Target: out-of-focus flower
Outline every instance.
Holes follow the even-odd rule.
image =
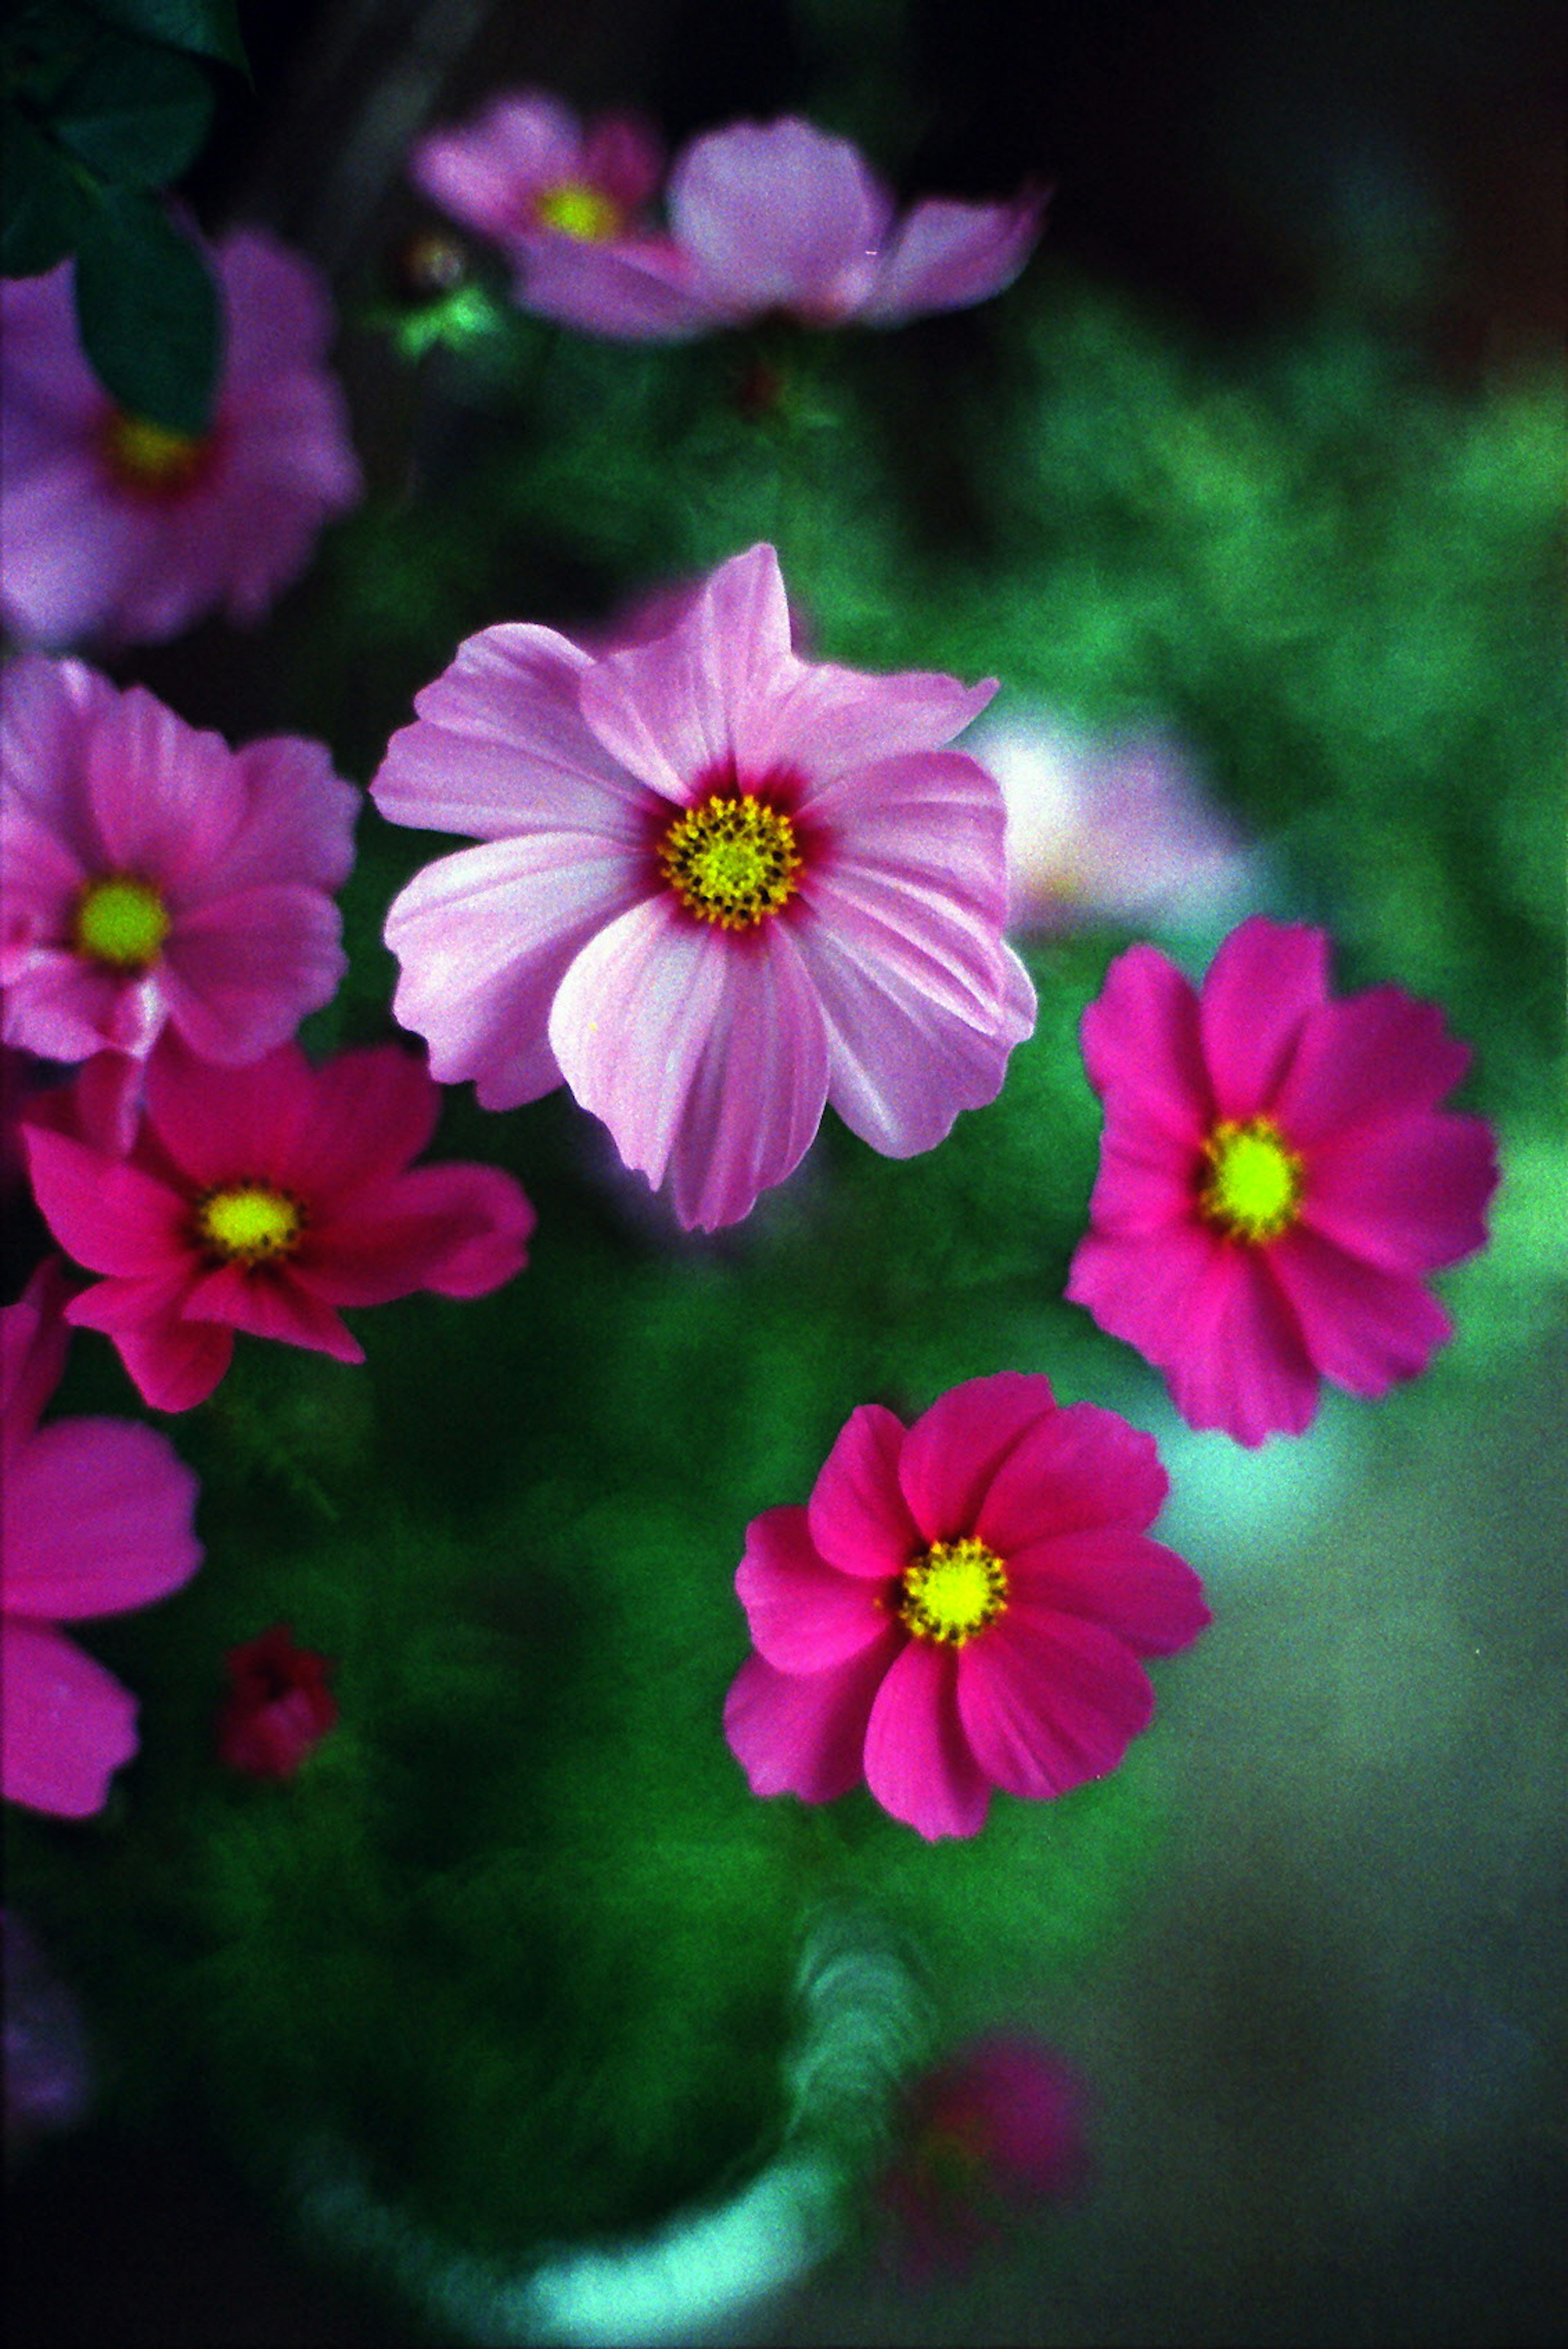
[[[167,1042],[149,1062],[144,1114],[130,1154],[119,1159],[86,1133],[70,1087],[38,1102],[24,1125],[36,1197],[57,1238],[83,1265],[105,1277],[71,1300],[67,1319],[109,1334],[146,1402],[164,1411],[185,1410],[210,1395],[229,1366],[236,1330],[318,1350],[351,1363],[365,1358],[336,1309],[381,1304],[424,1288],[459,1299],[488,1294],[521,1268],[535,1215],[516,1181],[500,1169],[469,1163],[410,1167],[433,1133],[441,1095],[423,1067],[395,1045],[348,1051],[316,1069],[290,1044],[243,1071],[209,1067]]]
[[[1238,836],[1208,806],[1175,747],[1156,738],[1096,740],[1037,711],[999,719],[981,718],[964,744],[996,777],[1006,804],[1010,927],[1015,931],[1056,932],[1100,921],[1137,923],[1187,917],[1235,905],[1247,885],[1246,859]]]
[[[874,677],[796,657],[774,550],[762,544],[722,565],[668,635],[597,657],[548,628],[495,626],[463,644],[452,667],[415,699],[420,720],[394,737],[371,792],[392,822],[466,833],[483,842],[425,868],[392,904],[386,936],[401,964],[396,1015],[430,1041],[431,1071],[444,1083],[473,1078],[484,1107],[504,1109],[566,1083],[656,1188],[670,1175],[676,1215],[687,1228],[731,1225],[799,1163],[828,1102],[870,1146],[900,1158],[934,1146],[961,1110],[992,1100],[1034,1010],[1028,976],[1003,940],[1002,806],[993,780],[949,742],[994,690],[922,672]]]
[[[7,2154],[18,2154],[38,2135],[71,2127],[84,2115],[91,2094],[91,2075],[82,2022],[75,1999],[49,1970],[36,1941],[13,1911],[0,1909],[0,1967],[4,1980],[4,2133]]]
[[[213,255],[225,315],[224,358],[213,422],[205,436],[190,438],[116,409],[91,372],[78,347],[72,296],[72,264],[0,286],[0,522],[4,530],[0,605],[7,626],[25,642],[57,647],[93,639],[114,644],[166,640],[217,607],[236,623],[256,620],[306,566],[323,523],[358,501],[362,486],[338,385],[323,364],[334,321],[324,285],[314,266],[260,232],[237,231]]]
[[[736,1583],[757,1651],[742,1669],[725,1703],[725,1733],[756,1794],[830,1801],[864,1778],[877,1803],[929,1839],[979,1831],[993,1785],[1023,1797],[1051,1798],[1112,1770],[1153,1713],[1153,1691],[1139,1659],[1184,1648],[1210,1619],[1197,1575],[1173,1552],[1145,1537],[1168,1490],[1152,1440],[1106,1411],[1084,1403],[1059,1408],[1044,1376],[1004,1372],[951,1389],[909,1428],[881,1405],[861,1405],[844,1427],[805,1506],[773,1507],[753,1522]]]
[[[5,1506],[0,1524],[0,1591],[3,1595],[4,1794],[9,1799],[59,1816],[80,1818],[102,1808],[111,1775],[137,1751],[136,1702],[121,1685],[57,1628],[62,1622],[122,1611],[165,1596],[193,1575],[203,1555],[192,1526],[197,1483],[163,1435],[142,1425],[104,1418],[68,1418],[40,1428],[38,1419],[60,1376],[68,1340],[61,1312],[70,1292],[56,1258],[36,1274],[22,1299],[0,1311],[0,1468],[4,1471]]]
[[[1233,931],[1217,953],[1199,995],[1158,949],[1139,944],[1116,959],[1082,1024],[1085,1067],[1106,1109],[1100,1169],[1090,1206],[1091,1228],[1074,1257],[1066,1294],[1166,1373],[1176,1407],[1194,1427],[1222,1429],[1247,1445],[1310,1425],[1324,1378],[1366,1397],[1418,1373],[1452,1330],[1425,1276],[1482,1247],[1498,1166],[1488,1123],[1438,1109],[1469,1065],[1469,1050],[1446,1033],[1440,1010],[1388,985],[1330,1001],[1326,933],[1256,917]]]
[[[1033,191],[1004,204],[928,199],[899,218],[892,197],[853,146],[794,118],[733,124],[694,139],[675,160],[667,187],[668,230],[651,229],[641,214],[657,184],[657,150],[622,124],[599,126],[604,155],[552,101],[534,96],[497,101],[466,131],[426,140],[416,152],[415,177],[440,203],[500,242],[517,264],[517,298],[524,306],[599,336],[671,341],[783,313],[814,326],[893,326],[927,313],[970,305],[1002,291],[1020,272],[1038,236],[1045,200]]]
[[[291,1625],[280,1622],[254,1640],[228,1651],[225,1660],[231,1681],[218,1723],[218,1751],[224,1764],[247,1775],[272,1779],[290,1778],[336,1723],[339,1710],[327,1682],[336,1667],[332,1660],[296,1644]]]
[[[914,2084],[907,2097],[898,2148],[879,2182],[878,2198],[895,2225],[893,2248],[908,2281],[919,2285],[937,2269],[961,2267],[1003,2233],[1007,2223],[1046,2203],[1069,2199],[1088,2178],[1087,2089],[1080,2075],[1049,2047],[1025,2034],[996,2033],[975,2040]]]
[[[273,737],[232,752],[218,735],[191,729],[142,688],[120,692],[87,666],[30,654],[13,662],[0,679],[0,969],[5,1040],[57,1061],[80,1061],[107,1050],[119,1058],[127,1093],[167,1023],[198,1057],[232,1065],[251,1062],[291,1038],[304,1015],[330,1000],[345,967],[332,893],[350,871],[358,794],[335,774],[326,748],[298,738]]]

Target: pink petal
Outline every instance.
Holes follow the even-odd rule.
[[[1304,1226],[1355,1257],[1394,1272],[1420,1272],[1454,1263],[1487,1245],[1486,1208],[1498,1182],[1495,1140],[1487,1121],[1415,1110],[1319,1142],[1310,1150],[1302,1210]]]
[[[136,1702],[105,1670],[69,1641],[45,1625],[7,1618],[0,1628],[5,1700],[3,1717],[3,1790],[6,1798],[56,1816],[83,1818],[103,1808],[111,1775],[137,1752]]]
[[[68,1347],[68,1330],[61,1315],[73,1289],[59,1257],[50,1256],[36,1269],[19,1300],[0,1309],[0,1416],[6,1445],[16,1445],[30,1436],[63,1371]]]
[[[137,874],[173,895],[177,905],[190,878],[199,881],[221,864],[244,823],[247,800],[244,774],[219,735],[192,729],[147,690],[132,685],[101,713],[87,745],[87,781],[105,871]]]
[[[865,1738],[865,1770],[869,1791],[885,1810],[913,1826],[926,1840],[973,1835],[983,1825],[989,1803],[990,1781],[975,1756],[960,1717],[958,1657],[945,1646],[921,1640],[910,1640],[888,1671],[873,1703]]]
[[[1397,1114],[1432,1109],[1461,1079],[1471,1059],[1469,1048],[1447,1033],[1441,1009],[1388,985],[1315,1007],[1303,1020],[1287,1076],[1278,1094],[1275,1112],[1290,1138],[1299,1148],[1314,1148]]]
[[[777,1506],[752,1521],[736,1585],[757,1651],[768,1662],[785,1673],[815,1674],[844,1662],[882,1639],[891,1623],[888,1607],[865,1578],[843,1575],[824,1562],[812,1545],[805,1508]]]
[[[515,1179],[497,1168],[458,1163],[414,1169],[381,1189],[349,1202],[337,1218],[313,1225],[292,1270],[296,1283],[332,1306],[359,1307],[387,1302],[423,1288],[456,1298],[486,1295],[516,1274],[525,1260],[524,1242],[536,1218]]]
[[[1099,1164],[1090,1203],[1091,1223],[1100,1234],[1141,1238],[1192,1224],[1201,1178],[1208,1169],[1197,1135],[1181,1139],[1149,1115],[1143,1102],[1114,1094],[1107,1103]]]
[[[1023,1609],[1085,1619],[1101,1624],[1137,1655],[1167,1654],[1186,1647],[1211,1619],[1199,1578],[1181,1557],[1163,1546],[1110,1526],[1055,1535],[1009,1554],[1006,1564],[1012,1599]]]
[[[1098,1623],[1017,1602],[988,1631],[966,1645],[958,1657],[958,1712],[979,1768],[1005,1791],[1031,1799],[1053,1798],[1114,1769],[1153,1713],[1153,1691],[1141,1666],[1115,1636]]]
[[[640,235],[609,243],[556,237],[531,244],[523,259],[515,299],[522,307],[585,333],[609,338],[661,343],[683,341],[729,321],[726,305],[701,282],[690,254],[668,236]]]
[[[1308,1353],[1318,1372],[1355,1394],[1374,1397],[1424,1370],[1435,1350],[1451,1337],[1454,1326],[1441,1304],[1407,1271],[1379,1269],[1347,1254],[1303,1226],[1284,1237],[1269,1250],[1271,1272],[1293,1309]]]
[[[211,875],[214,894],[224,895],[279,881],[300,883],[332,893],[342,886],[353,866],[353,834],[363,795],[337,774],[325,745],[297,737],[259,739],[232,754],[245,787],[245,816],[220,868]]]
[[[899,1484],[925,1543],[972,1535],[987,1493],[1008,1455],[1038,1423],[1057,1409],[1048,1379],[1040,1374],[1004,1372],[963,1382],[939,1398],[909,1428],[899,1461]]]
[[[336,324],[326,279],[301,253],[283,245],[263,230],[245,227],[224,237],[214,256],[226,305],[225,391],[321,360],[331,340]]]
[[[866,794],[857,771],[914,753],[938,751],[984,709],[999,688],[992,678],[969,688],[946,674],[907,671],[878,677],[827,663],[795,661],[782,667],[774,695],[748,713],[736,749],[745,768],[761,771],[776,764],[791,764],[810,780],[801,811],[832,823],[840,796],[860,802]],[[946,768],[932,771],[942,796],[951,800],[956,787],[962,810],[985,810],[992,797],[972,775]],[[991,783],[989,773],[965,754],[958,754]]]
[[[82,774],[84,742],[115,695],[108,680],[78,660],[53,660],[40,654],[22,652],[0,672],[0,770],[7,807],[14,801],[61,843],[75,870],[84,870],[98,844],[88,824]]]
[[[148,1128],[195,1191],[213,1185],[245,1179],[282,1181],[295,1161],[300,1134],[307,1128],[315,1103],[312,1071],[298,1046],[286,1043],[243,1070],[202,1061],[167,1038],[148,1068],[145,1117]]]
[[[181,1586],[195,1571],[203,1554],[191,1526],[198,1483],[164,1438],[145,1426],[110,1419],[63,1419],[38,1432],[6,1468],[4,1605],[11,1612],[54,1620],[102,1615],[141,1605]]]
[[[386,940],[402,965],[392,1008],[400,1023],[428,1040],[432,1074],[444,1084],[473,1078],[483,1107],[501,1110],[540,1096],[560,1082],[562,1072],[547,1036],[551,1009],[566,972],[592,939],[634,902],[642,885],[642,858],[584,834],[547,833],[461,851],[422,869],[394,900],[387,919]]]
[[[69,1255],[95,1272],[125,1276],[161,1275],[185,1255],[186,1200],[134,1165],[109,1158],[68,1137],[29,1121],[22,1125],[36,1199],[52,1232]]]
[[[582,152],[582,171],[588,183],[611,197],[624,212],[632,213],[643,208],[657,192],[664,173],[665,156],[661,143],[640,119],[628,116],[605,116],[592,125],[585,137]]]
[[[1190,1324],[1172,1340],[1172,1358],[1164,1364],[1178,1411],[1196,1428],[1222,1428],[1243,1444],[1256,1445],[1274,1433],[1300,1433],[1311,1423],[1318,1405],[1319,1374],[1292,1305],[1273,1272],[1272,1250],[1222,1247],[1190,1303]]]
[[[348,964],[339,944],[340,922],[337,908],[322,892],[299,885],[274,884],[209,902],[181,916],[164,945],[161,977],[172,1022],[192,1050],[202,1058],[228,1063],[248,1063],[292,1039],[303,1017],[330,1001]]]
[[[267,1267],[252,1268],[237,1261],[225,1264],[194,1282],[184,1301],[181,1314],[186,1325],[212,1325],[326,1353],[344,1362],[362,1363],[364,1352],[332,1308],[289,1276]]]
[[[925,1546],[898,1483],[898,1463],[908,1431],[893,1413],[879,1404],[865,1404],[852,1412],[818,1475],[807,1508],[810,1539],[820,1556],[843,1573],[871,1578],[899,1575]]]
[[[792,1792],[809,1803],[835,1800],[862,1780],[867,1724],[878,1687],[903,1643],[903,1632],[895,1629],[884,1640],[837,1666],[813,1674],[784,1674],[754,1654],[742,1668],[726,1698],[723,1719],[725,1737],[745,1773],[753,1792],[762,1797]]]
[[[102,1329],[111,1336],[127,1371],[146,1403],[169,1413],[187,1410],[207,1399],[222,1380],[233,1358],[233,1329],[214,1323],[182,1320],[172,1309],[161,1313],[145,1312],[133,1319],[130,1308],[140,1300],[115,1292],[120,1285],[105,1281],[74,1302],[70,1314],[74,1324]]]
[[[826,834],[826,850],[807,859],[807,893],[815,901],[824,880],[839,890],[881,884],[920,904],[931,901],[970,916],[974,926],[998,931],[1005,916],[1005,809],[998,788],[988,772],[961,750],[905,751],[832,776],[804,796],[799,812],[809,841],[812,827]]]
[[[419,1056],[393,1043],[342,1052],[311,1071],[299,1103],[299,1119],[286,1154],[280,1154],[275,1171],[284,1184],[296,1184],[315,1215],[327,1217],[346,1202],[348,1213],[363,1189],[400,1173],[431,1142],[440,1115],[441,1094]],[[293,1078],[286,1064],[279,1073]]]
[[[511,237],[532,222],[534,200],[539,191],[581,176],[581,140],[576,118],[562,103],[539,91],[496,97],[470,122],[454,129],[431,133],[416,142],[410,158],[410,174],[416,186],[453,218],[498,239]]]
[[[1074,1534],[1085,1528],[1124,1527],[1139,1533],[1153,1522],[1165,1502],[1169,1487],[1152,1438],[1107,1410],[1081,1402],[1048,1412],[1023,1433],[998,1468],[979,1507],[973,1528],[981,1540],[1003,1557],[1047,1537]]]
[[[1214,1107],[1200,1040],[1198,1002],[1190,985],[1165,955],[1149,945],[1135,945],[1109,966],[1102,993],[1084,1014],[1081,1033],[1085,1067],[1093,1087],[1131,1122],[1135,1116],[1185,1149],[1198,1149],[1214,1121]]]
[[[970,305],[1001,292],[1017,277],[1039,238],[1044,199],[1031,196],[1010,203],[975,203],[932,198],[915,206],[901,222],[883,252],[871,291],[856,314],[864,324],[893,325],[920,315]]]
[[[828,137],[799,119],[786,118],[769,124],[738,123],[700,137],[685,150],[671,171],[667,199],[674,237],[692,256],[705,288],[737,320],[779,307],[823,322],[838,318],[859,306],[876,275],[877,257],[892,210],[888,195],[849,142]]]
[[[97,634],[115,613],[127,587],[148,562],[153,537],[144,515],[105,496],[98,458],[89,447],[69,447],[26,475],[7,462],[4,591],[0,600],[10,627],[26,643],[62,646]]]
[[[1216,954],[1204,984],[1199,1016],[1203,1050],[1212,1084],[1214,1105],[1220,1118],[1242,1122],[1272,1109],[1310,1015],[1325,1004],[1330,946],[1325,932],[1303,926],[1282,925],[1253,916],[1231,933]]]

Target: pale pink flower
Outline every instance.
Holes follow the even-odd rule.
[[[107,1050],[119,1071],[128,1114],[143,1063],[167,1025],[200,1057],[230,1065],[251,1063],[291,1037],[304,1016],[331,999],[346,965],[332,895],[350,872],[358,792],[335,774],[324,746],[291,736],[265,739],[232,752],[218,735],[192,729],[140,687],[119,691],[85,665],[26,654],[0,677],[0,972],[5,1041],[59,1062],[79,1061]]]
[[[1438,1108],[1466,1071],[1469,1051],[1446,1033],[1440,1010],[1388,985],[1331,1001],[1326,933],[1254,916],[1233,931],[1216,955],[1199,996],[1162,952],[1139,944],[1116,959],[1082,1025],[1085,1067],[1106,1109],[1101,1165],[1090,1206],[1091,1228],[1073,1258],[1066,1294],[1166,1373],[1176,1407],[1195,1428],[1220,1428],[1246,1445],[1311,1424],[1324,1379],[1366,1397],[1420,1372],[1452,1326],[1425,1277],[1481,1248],[1497,1170],[1490,1126]]]
[[[1034,1011],[1028,977],[1003,940],[1002,806],[996,784],[973,760],[945,746],[995,689],[921,672],[875,678],[797,657],[774,551],[762,544],[722,565],[669,635],[597,657],[548,628],[494,626],[462,645],[452,667],[415,699],[420,720],[394,737],[371,792],[392,822],[470,833],[481,842],[421,871],[391,905],[386,935],[402,967],[394,1006],[400,1021],[430,1040],[431,1071],[442,1083],[473,1079],[483,1105],[504,1110],[566,1083],[656,1188],[670,1177],[677,1217],[690,1229],[735,1223],[800,1161],[828,1102],[872,1148],[900,1157],[933,1147],[962,1110],[992,1100]]]
[[[56,1258],[37,1272],[20,1302],[0,1310],[0,1461],[5,1489],[0,1546],[4,1690],[3,1790],[7,1798],[62,1816],[83,1817],[103,1807],[110,1777],[137,1750],[136,1702],[113,1677],[57,1629],[59,1623],[126,1610],[163,1597],[193,1575],[203,1555],[191,1522],[198,1486],[164,1436],[144,1426],[107,1418],[67,1418],[41,1428],[37,1422],[61,1374],[68,1340],[61,1311],[70,1293]]]
[[[233,622],[255,621],[307,564],[322,524],[358,502],[362,489],[339,388],[323,363],[334,324],[325,285],[313,265],[259,231],[237,231],[212,255],[225,310],[226,337],[215,416],[206,435],[192,439],[119,410],[91,372],[77,340],[70,264],[0,286],[0,610],[9,629],[25,642],[59,647],[90,639],[117,644],[165,640],[220,607]]]
[[[1113,1770],[1153,1712],[1153,1692],[1140,1659],[1186,1647],[1210,1619],[1197,1576],[1177,1555],[1146,1537],[1168,1490],[1151,1437],[1085,1402],[1060,1408],[1044,1376],[1006,1373],[968,1381],[945,1394],[909,1428],[882,1405],[861,1405],[842,1430],[805,1506],[770,1508],[752,1523],[736,1583],[757,1651],[742,1669],[725,1702],[725,1733],[755,1794],[828,1802],[864,1780],[877,1803],[929,1839],[979,1831],[993,1785],[1024,1798],[1050,1798]]]
[[[410,175],[423,193],[458,222],[518,255],[558,237],[600,243],[634,233],[659,188],[665,161],[660,145],[634,117],[606,115],[586,128],[562,102],[541,91],[524,90],[495,96],[462,126],[427,133],[416,142],[410,159]]]
[[[978,722],[964,742],[997,779],[1006,805],[1010,929],[1043,933],[1064,931],[1100,920],[1125,923],[1189,920],[1236,902],[1247,886],[1247,860],[1237,833],[1208,806],[1177,748],[1156,737],[1098,740],[1035,711]]]

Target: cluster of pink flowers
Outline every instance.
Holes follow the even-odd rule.
[[[892,198],[853,146],[794,118],[734,124],[693,139],[666,173],[659,143],[636,120],[611,116],[586,129],[554,98],[528,90],[494,98],[467,125],[422,138],[410,159],[415,182],[452,216],[497,243],[514,267],[516,300],[528,309],[598,336],[670,342],[782,313],[814,326],[894,326],[924,314],[971,305],[1002,291],[1020,273],[1039,234],[1045,199],[1033,191],[1001,204],[928,199],[899,218]],[[651,209],[662,187],[668,227],[659,226]]]

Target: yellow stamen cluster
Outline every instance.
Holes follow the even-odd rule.
[[[204,1250],[222,1260],[254,1265],[293,1254],[307,1220],[302,1204],[283,1189],[262,1182],[244,1181],[216,1187],[198,1199],[193,1213],[194,1232]]]
[[[1225,1121],[1216,1125],[1203,1146],[1209,1169],[1200,1185],[1198,1202],[1205,1218],[1231,1236],[1252,1244],[1274,1238],[1292,1227],[1299,1213],[1303,1180],[1301,1160],[1288,1149],[1276,1127],[1267,1119],[1256,1118],[1242,1123]]]
[[[569,237],[585,242],[606,242],[618,234],[623,222],[618,206],[602,191],[586,181],[565,181],[543,191],[535,202],[535,217],[542,224]]]
[[[110,470],[123,484],[155,497],[174,497],[189,487],[204,467],[212,444],[209,437],[182,434],[125,411],[114,411],[103,431],[102,450]]]
[[[794,892],[802,861],[790,819],[748,792],[737,795],[712,794],[700,806],[687,811],[669,827],[659,852],[660,870],[689,912],[726,929],[747,930],[779,910]]]
[[[922,1558],[904,1570],[896,1610],[906,1626],[915,1636],[960,1647],[1004,1611],[1009,1588],[1002,1561],[973,1536],[934,1544]]]
[[[171,923],[161,893],[151,884],[131,874],[111,874],[88,883],[77,903],[71,927],[72,944],[79,954],[127,974],[145,970],[156,960]]]

